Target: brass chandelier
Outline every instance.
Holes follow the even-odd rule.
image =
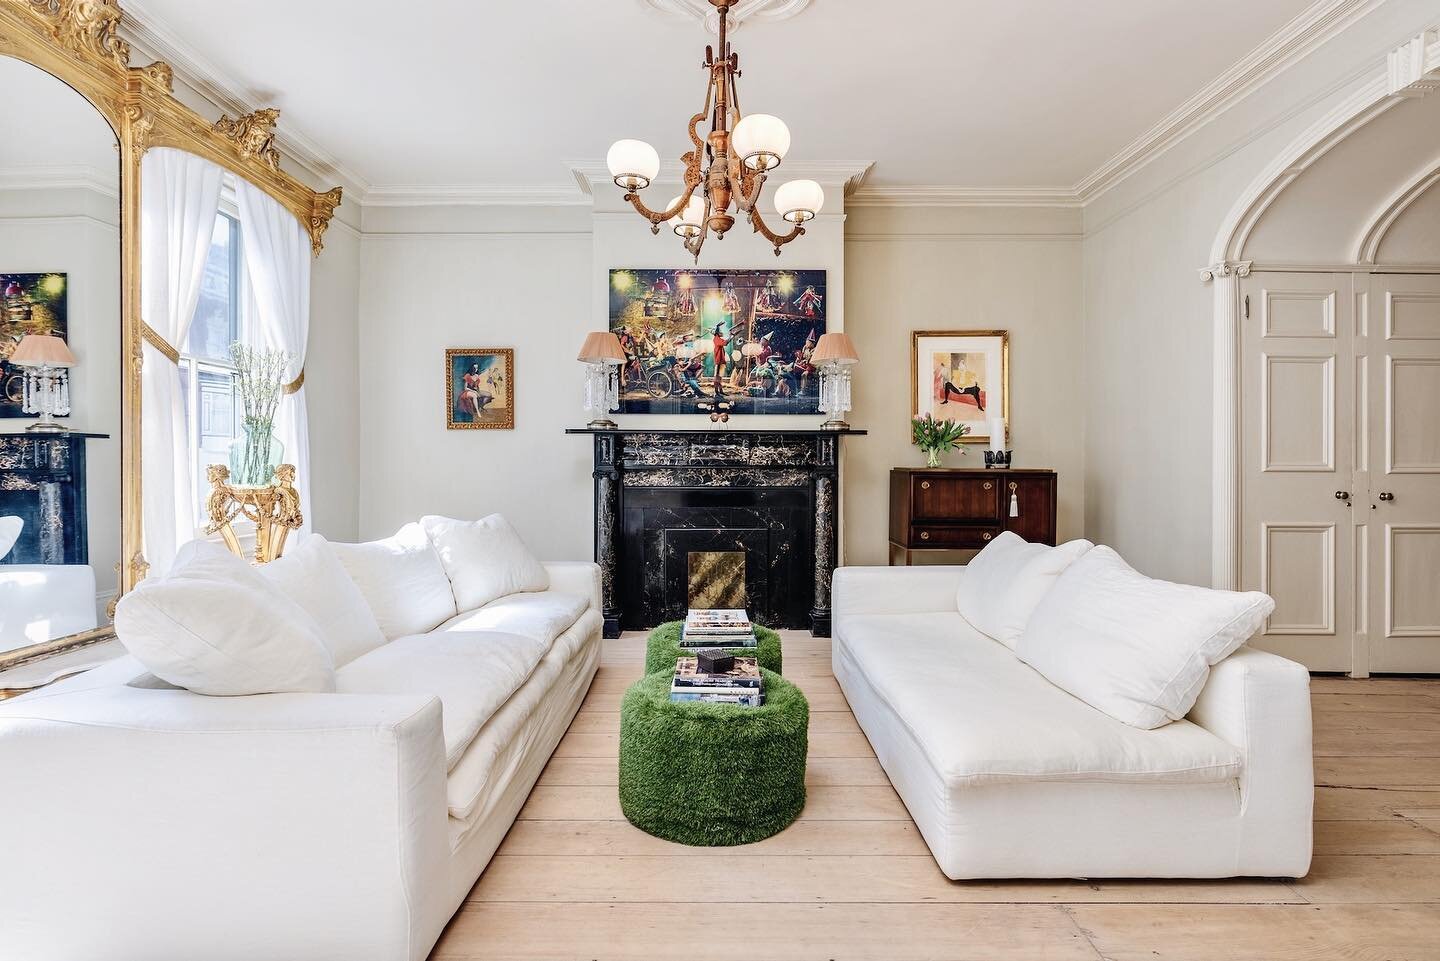
[[[626,191],[624,198],[651,223],[652,233],[659,234],[660,224],[669,222],[696,260],[709,231],[722,239],[737,221],[730,213],[731,203],[772,246],[778,257],[781,247],[806,232],[802,224],[818,215],[825,197],[819,184],[812,180],[786,181],[775,192],[775,209],[792,228],[785,234],[775,233],[764,221],[757,206],[769,172],[779,166],[790,146],[789,130],[779,118],[765,114],[741,115],[736,80],[741,75],[738,54],[732,51],[727,38],[729,10],[738,0],[710,0],[719,12],[719,54],[708,44],[703,67],[709,75],[704,109],[691,118],[688,131],[695,148],[684,154],[684,192],[661,211],[651,210],[639,195],[659,174],[660,156],[650,144],[636,140],[618,140],[607,153],[607,165],[616,185]],[[704,140],[697,131],[708,116],[711,129]]]

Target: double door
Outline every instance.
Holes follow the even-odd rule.
[[[1256,645],[1294,659],[1315,671],[1365,673],[1440,672],[1440,275],[1255,272],[1242,282],[1241,397],[1241,587],[1271,593],[1277,605]]]

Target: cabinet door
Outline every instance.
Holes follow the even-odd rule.
[[[920,524],[931,522],[995,522],[999,519],[1000,486],[993,475],[968,475],[933,473],[913,474],[912,485],[913,523]]]
[[[1002,485],[1002,510],[1005,528],[1016,533],[1027,541],[1051,544],[1055,544],[1055,522],[1052,478],[1043,476],[1014,476]]]

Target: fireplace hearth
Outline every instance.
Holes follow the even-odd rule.
[[[830,636],[830,580],[838,560],[839,455],[842,438],[865,431],[787,430],[770,431],[576,430],[567,433],[591,434],[594,442],[595,556],[602,569],[606,637],[618,636],[621,630],[641,630],[681,617],[697,593],[718,606],[739,597],[755,621],[772,627],[809,629],[817,636]]]

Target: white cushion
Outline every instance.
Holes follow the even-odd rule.
[[[837,663],[843,651],[884,701],[896,722],[920,742],[934,769],[950,787],[1009,782],[1074,781],[1173,783],[1209,783],[1232,780],[1239,774],[1241,760],[1237,749],[1196,725],[1183,721],[1158,731],[1140,731],[1090,707],[1053,685],[1020,662],[1012,651],[977,631],[954,612],[904,615],[859,615],[847,618],[837,645]]]
[[[537,593],[518,594],[498,599],[478,610],[463,612],[436,628],[436,632],[461,631],[498,631],[536,638],[548,646],[575,623],[590,605],[588,598],[580,595],[549,591]]]
[[[282,557],[258,568],[259,572],[286,596],[312,616],[321,630],[321,636],[337,669],[385,643],[386,639],[367,602],[354,581],[349,577],[324,537],[312,534],[290,544]]]
[[[409,523],[388,539],[356,544],[331,543],[333,552],[362,593],[387,639],[426,632],[457,613],[450,583],[440,559],[419,523]]]
[[[1034,610],[1059,576],[1077,559],[1095,546],[1088,540],[1074,540],[1056,547],[1028,542],[1007,530],[994,539],[969,562],[957,589],[957,608],[967,622],[981,632],[1014,649]]]
[[[0,516],[0,561],[8,554],[18,539],[24,525],[23,519],[17,516]]]
[[[1017,655],[1058,686],[1122,722],[1149,730],[1184,717],[1194,704],[1212,666],[1232,653],[1259,629],[1274,607],[1274,601],[1264,593],[1222,591],[1152,579],[1133,570],[1113,549],[1101,546],[1089,551],[1060,576],[1035,611],[1017,647]]]
[[[313,617],[277,591],[246,562],[218,545],[193,541],[182,547],[168,576],[147,579],[118,601],[114,624],[119,640],[152,674],[169,683],[200,694],[223,695],[333,691],[336,681],[332,662]]]
[[[462,612],[479,608],[498,598],[522,592],[546,591],[549,586],[548,574],[506,520],[500,514],[492,514],[478,521],[470,522],[435,516],[424,516],[421,523],[440,557],[452,587],[457,609]]]
[[[453,767],[484,725],[531,674],[550,646],[532,638],[500,632],[454,632],[406,636],[395,640],[355,660],[337,672],[337,692],[348,694],[416,694],[437,696],[442,703],[442,727],[448,768]]]

